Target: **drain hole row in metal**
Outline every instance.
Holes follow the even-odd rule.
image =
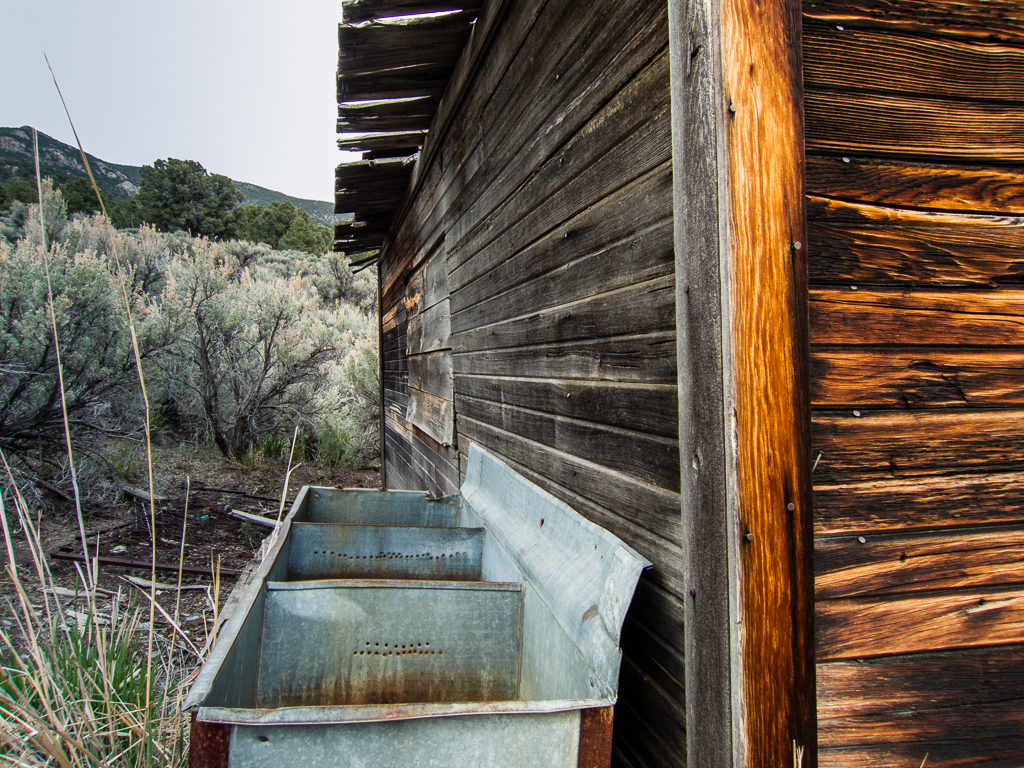
[[[352,561],[411,559],[423,559],[438,560],[460,558],[469,556],[467,552],[456,552],[451,554],[431,555],[430,553],[416,554],[406,554],[390,552],[381,552],[376,555],[359,555],[353,556],[343,552],[320,550],[314,550],[312,555],[317,555],[334,556]]]
[[[411,643],[405,644],[372,642],[366,641],[365,646],[353,651],[353,656],[397,657],[406,656],[444,656],[443,650],[431,649],[429,642]]]

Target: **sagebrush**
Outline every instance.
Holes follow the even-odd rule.
[[[305,443],[323,446],[322,454],[330,462],[364,466],[377,456],[378,386],[367,382],[369,361],[376,361],[375,287],[368,275],[353,276],[342,253],[314,257],[303,251],[280,251],[244,241],[216,242],[182,233],[162,233],[149,226],[117,232],[99,215],[69,218],[59,191],[44,183],[42,204],[48,250],[41,249],[39,205],[28,206],[22,237],[13,243],[0,235],[0,446],[22,474],[38,487],[65,488],[62,434],[53,339],[46,285],[47,269],[53,290],[53,312],[62,354],[71,427],[83,461],[82,475],[101,483],[103,437],[138,437],[142,418],[124,302],[115,281],[115,251],[126,280],[142,361],[160,426],[188,438],[213,443],[227,456],[238,458],[267,439],[291,434],[296,424]],[[339,455],[339,440],[349,447]]]

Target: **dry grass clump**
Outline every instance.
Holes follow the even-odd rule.
[[[147,641],[153,625],[142,620],[144,611],[123,594],[112,594],[89,585],[96,582],[80,570],[81,589],[76,595],[55,586],[38,539],[37,529],[22,498],[17,495],[10,521],[0,498],[0,516],[9,562],[4,571],[15,587],[16,601],[8,601],[4,613],[13,619],[13,627],[0,629],[0,765],[135,768],[142,766],[179,766],[187,762],[187,719],[180,711],[184,695],[204,650],[193,648],[175,634],[170,642],[158,635],[151,664],[147,664]],[[21,529],[31,555],[31,567],[21,571],[15,565],[13,536]]]

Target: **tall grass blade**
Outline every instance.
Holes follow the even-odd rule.
[[[74,492],[77,519],[84,557],[88,563],[88,547],[73,455],[66,401],[65,388],[57,322],[55,312],[47,246],[46,242],[44,202],[41,179],[37,132],[33,127],[35,169],[36,173],[40,218],[42,253],[47,284],[48,303],[53,331],[56,362],[61,399],[61,405],[71,479]]]

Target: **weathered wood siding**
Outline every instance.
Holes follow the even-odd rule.
[[[805,0],[804,44],[814,451],[819,746],[822,766],[919,766],[927,753],[927,768],[969,764],[1023,765],[1024,649],[1024,318],[1024,193],[1024,18],[1018,1],[962,2],[958,0]]]
[[[667,6],[664,1],[503,0],[484,4],[467,50],[439,109],[412,180],[415,190],[386,243],[382,272],[388,381],[387,483],[393,487],[431,488],[428,461],[445,482],[457,483],[471,440],[489,448],[531,479],[631,544],[656,564],[640,583],[624,632],[619,704],[615,712],[615,750],[621,765],[674,766],[685,762],[680,516]],[[422,258],[425,279],[434,265],[445,265],[451,337],[456,453],[400,416],[416,369],[405,300]],[[444,365],[422,360],[424,382]]]

